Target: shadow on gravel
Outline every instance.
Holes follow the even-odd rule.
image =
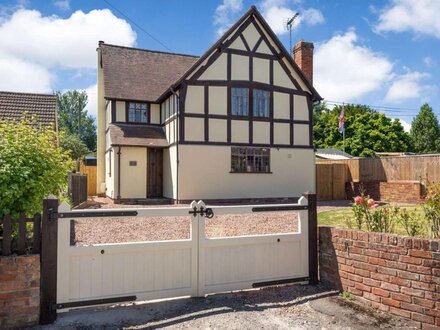
[[[89,329],[103,327],[107,328],[135,327],[138,329],[174,327],[196,319],[200,319],[225,316],[225,323],[229,313],[244,312],[260,312],[278,308],[287,309],[318,299],[337,296],[338,292],[329,290],[322,286],[311,286],[291,285],[282,287],[273,287],[244,291],[211,295],[204,298],[182,298],[170,300],[144,303],[137,303],[123,306],[119,305],[97,308],[91,308],[76,310],[60,314],[56,323],[45,328],[74,328]]]

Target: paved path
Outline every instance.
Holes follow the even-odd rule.
[[[335,292],[326,290],[319,286],[314,287],[310,286],[291,285],[208,296],[207,298],[188,298],[146,303],[96,309],[86,309],[60,314],[56,323],[42,328],[46,329],[159,329],[315,329],[411,329],[404,321],[382,314],[377,313],[363,306],[341,297]]]

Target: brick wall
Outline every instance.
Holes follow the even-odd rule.
[[[6,257],[0,257],[0,328],[15,328],[34,325],[38,324],[40,300],[40,255],[28,255],[30,256]]]
[[[321,226],[319,230],[320,262],[320,271],[321,281],[335,288],[349,292],[353,295],[367,302],[373,307],[410,320],[415,326],[425,329],[440,329],[440,240],[430,240],[379,233],[371,233],[355,230]]]
[[[365,195],[370,195],[370,197],[376,200],[392,202],[423,202],[424,188],[423,184],[418,181],[390,181],[388,182],[373,181],[369,182],[346,182],[346,190],[347,198],[351,199],[356,196],[361,194],[361,188],[365,188]]]

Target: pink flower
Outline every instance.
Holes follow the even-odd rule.
[[[360,196],[358,196],[354,198],[355,203],[357,204],[361,204],[362,202],[362,197]]]
[[[375,203],[376,202],[372,199],[368,199],[367,204],[369,207],[372,207]]]

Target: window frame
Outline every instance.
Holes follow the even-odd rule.
[[[271,96],[269,91],[264,89],[255,88],[253,89],[252,90],[252,113],[254,118],[266,118],[266,119],[270,118],[270,96]],[[261,113],[260,106],[264,104],[266,108],[264,111],[264,115],[261,115]]]
[[[248,118],[250,113],[250,103],[249,105],[250,99],[250,88],[248,87],[243,87],[238,86],[234,87],[231,87],[231,116],[234,117]],[[234,114],[234,105],[236,105],[235,98],[240,97],[246,99],[243,95],[234,95],[234,90],[246,90],[247,92],[247,101],[245,105],[246,107],[246,113]]]
[[[126,123],[133,124],[138,124],[142,125],[146,124],[150,124],[151,118],[150,103],[146,102],[130,101],[126,101]],[[135,111],[141,111],[144,109],[136,109],[136,105],[145,105],[146,107],[145,112],[146,110],[146,121],[131,121],[130,118],[130,107],[131,103],[135,105]]]
[[[248,173],[259,174],[271,174],[271,155],[270,148],[262,147],[235,146],[234,146],[231,149],[231,168],[230,173],[239,173],[244,174]],[[238,166],[238,168],[234,162],[234,157],[240,157],[244,158]],[[252,162],[252,166],[247,164],[251,156],[253,157]],[[266,170],[258,170],[257,161],[259,164],[260,168],[266,167]],[[266,159],[266,162],[263,161]]]

